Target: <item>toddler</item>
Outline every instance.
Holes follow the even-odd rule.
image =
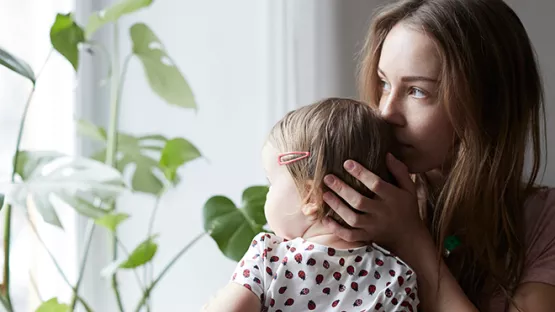
[[[296,311],[415,311],[418,304],[416,276],[407,264],[380,246],[363,242],[351,243],[343,240],[329,231],[321,222],[324,217],[330,217],[345,226],[349,226],[322,201],[322,194],[329,190],[323,183],[323,176],[333,173],[363,195],[373,197],[373,193],[343,169],[344,160],[351,159],[357,161],[389,183],[396,183],[384,164],[387,152],[395,152],[394,136],[389,125],[384,121],[366,104],[349,99],[329,98],[314,104],[303,107],[289,113],[274,126],[262,151],[263,163],[270,186],[264,208],[268,224],[275,234],[261,233],[254,238],[247,252],[238,264],[229,285],[205,308],[210,311],[271,311],[275,312]]]

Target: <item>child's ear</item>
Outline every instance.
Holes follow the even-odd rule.
[[[318,206],[316,203],[312,202],[308,202],[308,203],[302,205],[301,209],[302,213],[306,216],[312,216],[316,214],[318,210]]]
[[[317,214],[318,210],[321,205],[321,200],[318,200],[320,193],[314,188],[314,184],[312,180],[305,182],[305,193],[308,198],[306,198],[305,204],[302,205],[301,210],[305,216],[309,216]]]

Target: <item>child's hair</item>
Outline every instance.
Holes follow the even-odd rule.
[[[343,226],[349,227],[322,199],[322,194],[329,190],[322,181],[327,174],[333,174],[363,195],[371,198],[375,195],[360,182],[345,171],[342,164],[348,159],[352,159],[379,176],[388,183],[396,184],[386,165],[385,159],[388,152],[396,155],[396,143],[392,128],[368,105],[351,99],[339,98],[328,98],[321,101],[290,112],[275,125],[269,134],[269,141],[280,153],[295,152],[310,152],[310,157],[297,161],[292,162],[286,165],[296,184],[305,203],[315,199],[321,208],[316,216],[319,220],[328,215]]]

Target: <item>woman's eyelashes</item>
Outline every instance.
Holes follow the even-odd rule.
[[[412,86],[407,88],[407,94],[412,97],[416,99],[425,99],[429,97],[430,95],[431,94],[422,88]],[[382,90],[382,95],[388,94],[392,91],[392,87],[390,83],[383,79],[381,79],[380,82]]]

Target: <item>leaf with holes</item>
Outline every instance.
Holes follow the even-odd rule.
[[[174,139],[167,141],[161,153],[160,164],[166,177],[170,181],[175,182],[178,168],[186,163],[201,157],[201,154],[197,148],[191,143],[185,139],[181,138],[174,138]]]
[[[229,198],[222,196],[215,196],[210,198],[205,204],[203,208],[204,228],[216,242],[219,248],[225,256],[235,261],[239,261],[247,250],[250,243],[255,235],[262,231],[266,221],[264,214],[264,208],[265,198],[269,188],[265,186],[253,186],[244,190],[242,198],[242,207],[238,208]]]
[[[1,65],[9,69],[30,80],[35,85],[36,78],[34,73],[31,67],[24,61],[18,58],[0,47],[0,65]]]
[[[67,312],[70,310],[68,305],[60,303],[59,303],[57,298],[52,298],[49,300],[44,302],[39,306],[35,312]]]
[[[75,70],[78,70],[79,60],[79,52],[78,45],[85,41],[83,30],[73,19],[71,14],[57,14],[55,21],[51,28],[50,35],[50,39],[53,47],[71,63]]]
[[[158,248],[157,244],[153,240],[157,237],[155,236],[151,237],[144,241],[140,244],[132,251],[127,260],[120,264],[118,268],[127,269],[132,269],[143,265],[151,261],[156,253]]]
[[[73,207],[74,201],[76,196],[90,195],[91,197],[104,200],[108,199],[113,200],[126,189],[121,175],[117,170],[99,162],[86,158],[65,156],[58,153],[22,151],[18,153],[16,171],[23,181],[14,185],[8,197],[13,204],[23,207],[34,205],[45,221],[55,226],[62,227],[55,209],[56,203],[64,203]],[[89,204],[95,205],[94,201]]]
[[[148,135],[139,137],[135,137],[124,133],[118,133],[118,149],[116,155],[116,168],[123,173],[128,167],[134,167],[131,182],[132,190],[157,195],[164,189],[163,170],[158,162],[155,158],[165,146],[168,139],[160,135]],[[106,144],[105,129],[97,126],[89,122],[80,122],[78,129],[80,134]],[[101,162],[105,162],[106,153],[106,149],[104,148],[94,154],[92,158]]]
[[[186,108],[196,108],[194,97],[191,88],[175,64],[168,55],[158,37],[145,24],[139,23],[132,26],[130,30],[131,37],[133,44],[133,52],[141,61],[146,72],[147,78],[152,90],[165,100],[167,103]]]
[[[91,15],[87,24],[85,28],[85,38],[90,39],[95,32],[107,23],[114,22],[118,20],[122,16],[131,13],[148,6],[152,4],[153,0],[122,0],[103,10],[96,12]]]

